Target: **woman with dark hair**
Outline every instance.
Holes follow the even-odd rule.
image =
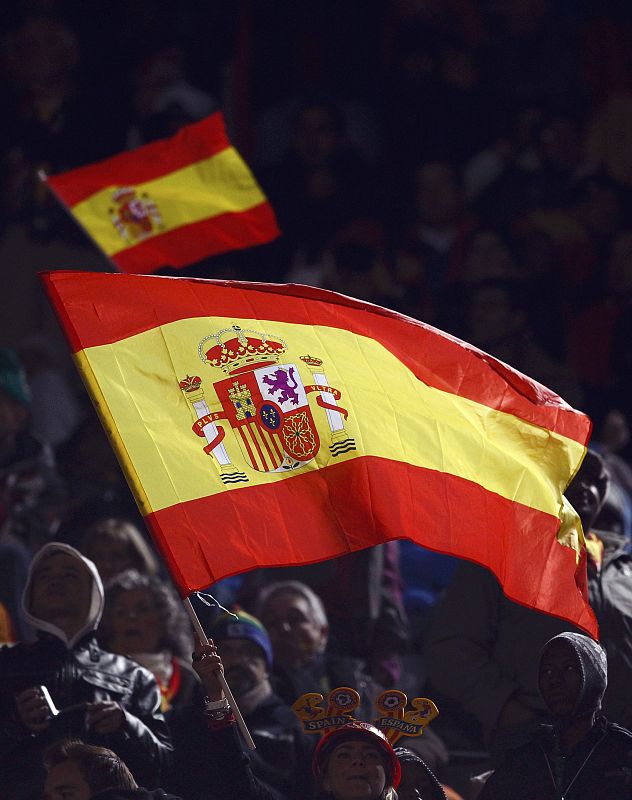
[[[154,675],[161,691],[163,713],[175,705],[188,704],[198,683],[197,677],[184,657],[190,653],[193,641],[189,621],[176,594],[167,583],[154,576],[143,575],[135,570],[127,570],[111,580],[106,588],[104,614],[98,630],[98,638],[104,647],[113,652],[127,655],[151,671]]]
[[[46,797],[62,796],[61,787],[66,787],[67,792],[70,783],[78,795],[89,797],[96,793],[111,789],[133,790],[139,788],[129,769],[116,753],[106,748],[88,744],[76,739],[65,739],[54,743],[45,752],[43,758],[45,768],[47,772],[46,789]]]
[[[87,744],[79,740],[65,739],[54,743],[44,753],[43,760],[47,775],[45,785],[45,796],[47,800],[91,800],[94,796],[102,800],[180,800],[173,795],[169,795],[161,789],[149,790],[139,787],[125,762],[112,750],[102,747]]]

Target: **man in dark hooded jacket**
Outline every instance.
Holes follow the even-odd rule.
[[[624,800],[632,797],[632,732],[609,722],[599,713],[607,682],[607,662],[605,652],[598,643],[580,633],[567,632],[554,637],[543,648],[539,666],[539,689],[550,715],[550,724],[539,725],[528,744],[507,753],[502,765],[490,776],[478,800],[583,800]]]
[[[123,758],[140,784],[150,787],[158,785],[161,770],[167,766],[172,752],[169,734],[160,710],[160,693],[152,674],[128,658],[101,650],[93,636],[103,610],[103,587],[94,564],[68,545],[56,542],[45,545],[33,558],[22,602],[27,620],[38,633],[38,640],[0,649],[0,794],[4,800],[41,800],[44,780],[42,752],[54,742],[69,737],[81,739],[87,743],[112,749]]]

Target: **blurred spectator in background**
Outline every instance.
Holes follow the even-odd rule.
[[[127,570],[134,570],[143,575],[153,577],[157,575],[159,567],[157,558],[151,546],[138,528],[132,521],[122,518],[105,518],[94,522],[86,531],[80,541],[79,548],[83,554],[94,562],[105,585]]]
[[[582,407],[581,389],[570,369],[563,363],[547,353],[540,347],[530,326],[527,310],[526,284],[522,281],[505,278],[491,278],[463,287],[462,326],[458,332],[461,337],[555,391],[574,407]]]
[[[329,626],[323,602],[307,585],[299,581],[287,580],[273,583],[264,587],[257,599],[256,610],[269,634],[273,649],[273,666],[271,677],[274,691],[290,706],[303,694],[309,692],[320,692],[324,696],[337,687],[343,685],[353,686],[360,694],[362,706],[358,716],[368,719],[373,712],[371,701],[381,690],[371,684],[371,680],[362,661],[336,657],[327,652]]]
[[[616,404],[622,411],[628,420],[632,418],[632,268],[632,231],[623,231],[615,242],[608,277],[608,285],[613,308],[611,313],[613,318],[612,339],[609,362],[613,383],[613,394]],[[622,454],[630,461],[631,449],[629,443],[622,447]]]
[[[90,408],[86,408],[84,419],[68,441],[58,448],[57,457],[60,472],[66,485],[73,488],[67,499],[60,535],[63,540],[75,546],[86,528],[97,520],[110,517],[127,519],[142,524],[138,510],[104,429],[95,412]]]
[[[449,159],[452,164],[461,164],[480,147],[487,132],[491,109],[480,81],[481,76],[476,46],[480,44],[482,33],[476,3],[433,2],[429,3],[391,3],[388,12],[390,16],[383,28],[383,86],[379,99],[384,138],[383,147],[388,187],[400,184],[411,163],[418,163],[421,157],[440,160]]]
[[[160,689],[162,699],[161,710],[166,713],[173,706],[191,703],[198,680],[190,665],[190,654],[193,644],[193,638],[188,619],[179,599],[172,588],[160,578],[141,574],[135,570],[129,569],[110,579],[106,587],[104,613],[97,632],[98,641],[103,648],[111,652],[125,655],[143,666],[153,674]]]
[[[16,538],[32,552],[51,539],[59,527],[64,497],[62,483],[56,470],[51,449],[37,441],[28,430],[31,405],[31,397],[24,370],[17,356],[13,351],[2,349],[0,355],[0,521],[6,538],[7,533]]]
[[[329,628],[323,602],[305,583],[287,580],[270,584],[264,587],[257,599],[256,612],[268,632],[273,650],[273,670],[271,676],[276,693],[289,705],[305,692],[318,691],[324,694],[339,685],[328,681],[326,674],[326,660],[325,655]]]
[[[400,656],[406,649],[408,641],[408,624],[403,605],[398,542],[394,541],[316,564],[295,567],[260,569],[246,574],[238,596],[244,607],[255,608],[258,593],[269,583],[282,580],[297,580],[307,584],[324,602],[329,624],[328,658],[347,659],[352,675],[359,665],[362,671],[369,673],[376,686],[390,687],[398,682],[400,675]]]
[[[527,104],[535,98],[542,97],[553,106],[565,103],[578,106],[584,98],[580,79],[582,41],[580,19],[572,8],[546,0],[492,0],[484,5],[488,36],[481,53],[481,68],[484,84],[495,105],[502,106],[511,101]]]
[[[359,230],[349,229],[341,234],[338,241],[330,252],[331,262],[322,282],[323,288],[330,289],[363,300],[383,305],[394,306],[398,301],[385,277],[384,265],[381,258],[380,235],[375,231],[371,232],[358,226]]]
[[[332,101],[315,99],[305,103],[294,119],[291,146],[283,161],[271,176],[266,187],[284,233],[284,248],[289,279],[298,281],[297,268],[308,269],[314,273],[308,282],[320,285],[322,281],[323,258],[338,233],[353,221],[370,217],[374,212],[374,187],[372,169],[357,151],[348,144],[345,137],[344,122],[340,109]]]
[[[186,70],[185,55],[181,48],[173,46],[158,51],[146,59],[136,67],[133,78],[134,85],[132,103],[135,120],[128,130],[127,137],[127,147],[131,149],[154,140],[173,136],[184,126],[200,120],[218,109],[218,104],[210,94],[192,85],[189,81]]]
[[[74,392],[61,369],[56,365],[52,349],[47,339],[43,335],[34,334],[21,342],[18,351],[27,376],[32,398],[31,409],[30,430],[37,439],[55,449],[68,440],[81,421],[82,413]]]
[[[37,177],[38,170],[54,173],[94,161],[112,154],[123,147],[123,129],[117,108],[106,107],[91,93],[91,85],[81,67],[81,49],[73,32],[67,24],[51,16],[27,15],[19,25],[5,35],[3,42],[3,69],[8,88],[3,116],[6,122],[2,139],[3,163],[3,201],[5,213],[11,218],[25,221],[32,236],[39,239],[49,239],[63,232],[72,239],[83,238],[74,225],[65,221],[65,212],[54,207],[54,202]],[[85,136],[86,121],[90,123],[91,135]]]
[[[602,457],[610,475],[611,482],[616,484],[624,494],[628,504],[632,504],[632,468],[619,454],[627,445],[630,439],[630,430],[628,421],[625,415],[617,408],[608,408],[605,413],[593,414],[594,433],[591,442],[591,448],[596,450]]]
[[[440,553],[431,551],[407,540],[400,541],[402,579],[404,587],[404,603],[410,627],[410,652],[417,654],[422,650],[428,626],[435,606],[440,600],[450,583],[459,560]]]
[[[613,239],[616,235],[621,222],[623,210],[622,199],[619,185],[607,176],[595,174],[584,177],[573,184],[566,203],[548,208],[540,206],[531,211],[528,217],[529,223],[551,236],[556,244],[558,259],[558,266],[562,279],[561,285],[566,312],[570,317],[602,295],[604,285],[603,277]]]
[[[403,288],[406,301],[413,315],[429,323],[435,322],[442,293],[461,277],[465,244],[474,224],[472,216],[466,207],[460,178],[455,168],[446,162],[432,161],[423,164],[414,171],[414,184],[411,206],[395,227],[388,257],[392,281]]]
[[[465,284],[476,284],[488,279],[515,280],[522,278],[522,271],[516,257],[512,244],[502,231],[483,227],[479,227],[471,232],[464,245],[464,252],[460,278]]]

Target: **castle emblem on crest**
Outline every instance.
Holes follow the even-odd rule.
[[[308,397],[314,395],[317,406],[325,412],[331,436],[330,453],[335,458],[356,449],[355,441],[346,434],[345,423],[349,412],[338,404],[342,392],[328,384],[321,360],[308,355],[300,358],[311,370],[313,384],[304,385],[295,363],[280,363],[288,345],[282,339],[234,325],[205,337],[198,346],[198,354],[202,363],[223,372],[226,377],[212,384],[223,410],[211,413],[205,397],[201,377],[187,375],[179,384],[195,416],[193,431],[207,442],[203,451],[213,456],[219,468],[222,481],[227,485],[249,481],[248,476],[232,459],[227,446],[225,426],[216,424],[220,420],[228,422],[238,444],[242,465],[262,473],[280,473],[299,469],[313,460],[321,449],[321,440]]]
[[[164,228],[162,218],[156,205],[145,191],[139,197],[134,187],[122,187],[113,192],[112,200],[116,205],[109,208],[110,219],[122,239],[129,243],[134,243]]]

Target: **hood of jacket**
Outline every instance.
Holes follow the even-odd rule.
[[[25,617],[28,622],[36,631],[51,634],[63,641],[70,650],[80,639],[97,628],[103,612],[104,602],[104,592],[102,582],[95,564],[70,545],[59,542],[52,542],[43,546],[35,555],[29,567],[27,579],[22,598],[22,605]],[[64,553],[80,561],[88,571],[91,579],[91,590],[89,607],[85,622],[75,634],[69,638],[64,631],[52,623],[38,618],[31,613],[31,592],[34,573],[41,562],[57,553]]]
[[[420,768],[426,773],[428,781],[434,786],[434,791],[428,792],[424,789],[424,797],[432,795],[435,800],[447,800],[444,790],[439,781],[422,758],[414,751],[408,748],[402,747],[395,747],[394,751],[398,758],[402,767],[402,772],[405,773],[405,765],[408,763],[418,764]]]
[[[582,685],[574,708],[569,717],[573,718],[585,714],[599,711],[604,693],[607,685],[607,659],[606,654],[601,645],[586,635],[573,632],[564,632],[550,639],[543,648],[541,655],[554,644],[563,643],[574,651],[579,661],[581,668]]]

